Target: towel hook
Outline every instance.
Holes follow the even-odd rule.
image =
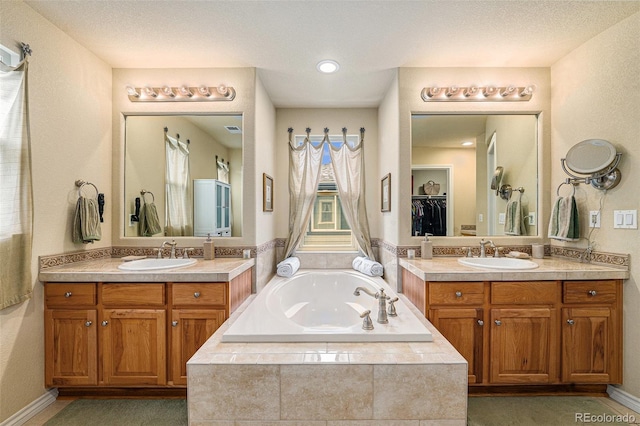
[[[93,186],[96,192],[96,198],[99,194],[99,192],[97,188],[93,183],[84,181],[84,180],[79,179],[75,181],[75,184],[78,188],[78,196],[81,197],[82,195],[82,191],[81,193],[82,188],[86,185],[90,185]]]
[[[575,196],[576,186],[580,183],[572,181],[571,180],[570,182],[568,178],[567,181],[562,182],[557,188],[556,193],[559,198],[560,194],[560,188],[564,185],[572,185],[572,196]]]

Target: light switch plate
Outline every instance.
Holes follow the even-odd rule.
[[[529,226],[535,226],[536,224],[536,213],[534,212],[532,212],[528,214],[528,220],[527,222]]]
[[[637,210],[614,210],[614,228],[621,229],[638,229],[637,220]]]
[[[506,217],[505,213],[499,213],[499,217],[498,222],[500,224],[505,224],[506,218]]]

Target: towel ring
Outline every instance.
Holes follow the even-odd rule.
[[[568,182],[564,181],[566,182],[562,182],[557,188],[556,193],[559,198],[560,194],[560,192],[559,194],[560,188],[564,185],[572,185],[572,196],[575,196],[576,187],[578,184],[579,183]]]
[[[145,195],[148,194],[150,194],[152,197],[152,203],[155,203],[155,198],[153,193],[149,191],[147,191],[143,189],[143,190],[140,191],[140,193],[145,203],[146,203]]]
[[[87,182],[79,179],[75,181],[75,184],[78,188],[78,196],[81,197],[82,195],[82,191],[81,193],[82,188],[86,185],[90,185],[93,186],[96,192],[96,199],[99,194],[99,192],[95,184],[91,183],[92,182]]]

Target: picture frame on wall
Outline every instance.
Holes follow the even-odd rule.
[[[273,212],[273,178],[265,173],[263,173],[263,211],[268,212]]]
[[[391,188],[390,186],[391,174],[389,173],[381,179],[381,212],[391,212]]]

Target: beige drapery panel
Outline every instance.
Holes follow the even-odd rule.
[[[27,75],[28,63],[26,59],[14,68],[0,63],[0,260],[0,309],[20,303],[32,296],[32,287],[31,267],[33,222],[32,217],[32,200],[30,143],[28,112],[28,92]]]
[[[191,209],[192,203],[189,189],[190,181],[190,173],[189,152],[188,145],[180,141],[169,136],[165,132],[166,162],[166,185],[165,208],[165,236],[184,236],[193,235],[193,229]]]
[[[316,196],[321,172],[322,153],[325,143],[329,146],[330,155],[342,208],[348,223],[355,237],[360,250],[371,259],[375,259],[371,245],[371,241],[364,196],[365,192],[363,143],[364,139],[364,129],[361,129],[361,141],[357,146],[349,147],[346,138],[346,129],[342,129],[344,142],[338,147],[331,146],[327,129],[325,129],[325,136],[319,145],[315,147],[311,144],[308,134],[300,147],[292,146],[291,130],[289,134],[290,159],[289,164],[289,185],[290,203],[289,236],[285,249],[285,258],[291,256],[299,245],[309,224]]]

